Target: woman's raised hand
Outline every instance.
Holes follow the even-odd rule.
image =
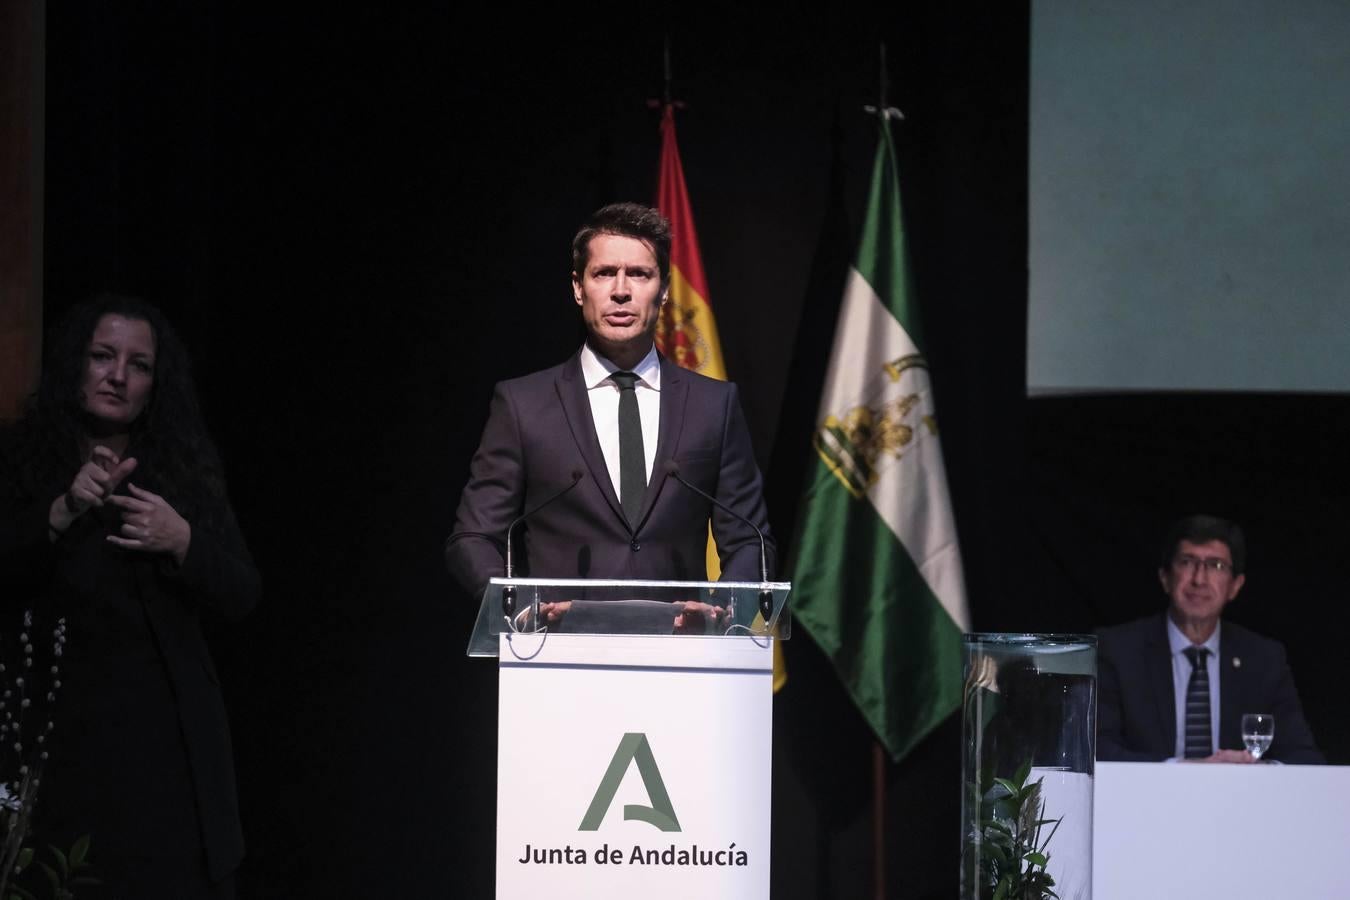
[[[163,497],[129,483],[127,488],[132,496],[112,495],[105,499],[121,511],[123,519],[120,536],[114,533],[107,536],[108,541],[128,550],[170,554],[180,566],[186,557],[191,538],[191,529],[188,523]]]
[[[111,450],[102,446],[95,446],[89,459],[77,473],[67,493],[69,499],[66,503],[67,507],[75,507],[70,511],[78,516],[92,507],[101,507],[104,502],[137,466],[135,458],[121,459]]]
[[[49,514],[49,526],[56,536],[63,534],[75,520],[92,508],[102,506],[127,476],[135,470],[137,463],[135,458],[120,459],[114,451],[102,446],[94,446],[88,461],[78,470],[68,489],[52,503]]]

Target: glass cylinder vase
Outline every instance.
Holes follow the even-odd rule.
[[[1092,828],[1096,701],[1096,637],[1087,635],[1017,634],[967,634],[964,638],[962,853],[961,900],[1048,900],[1090,900],[1092,885]]]

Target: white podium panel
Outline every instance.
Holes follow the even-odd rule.
[[[1143,897],[1229,900],[1234,897],[1293,898],[1316,900],[1350,897],[1350,869],[1346,859],[1350,838],[1345,811],[1350,808],[1350,767],[1098,762],[1095,776],[1094,900],[1133,900]]]
[[[540,897],[583,900],[688,900],[758,900],[769,896],[772,675],[771,643],[763,638],[710,636],[516,634],[501,636],[498,770],[497,897],[506,900]]]

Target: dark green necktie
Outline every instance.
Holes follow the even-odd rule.
[[[634,372],[618,371],[610,375],[620,389],[618,412],[620,469],[620,498],[622,507],[631,527],[636,528],[646,488],[646,468],[641,419],[635,388],[638,377]]]

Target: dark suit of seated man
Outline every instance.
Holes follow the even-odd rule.
[[[463,589],[478,598],[491,577],[503,575],[507,526],[525,511],[545,504],[523,522],[513,541],[517,575],[544,578],[707,580],[706,551],[709,526],[716,541],[723,580],[758,582],[761,578],[760,542],[752,527],[719,509],[675,478],[671,470],[755,524],[765,535],[768,566],[773,567],[773,550],[759,472],[735,386],[681,369],[656,352],[653,335],[670,284],[670,225],[653,209],[625,202],[599,209],[573,239],[572,288],[587,331],[584,347],[561,365],[498,384],[445,551],[448,568]]]
[[[1240,719],[1247,713],[1272,713],[1275,722],[1274,741],[1262,758],[1287,763],[1325,763],[1302,711],[1283,645],[1235,624],[1220,622],[1223,609],[1235,598],[1245,582],[1245,540],[1238,525],[1213,517],[1196,515],[1175,522],[1163,546],[1158,576],[1170,602],[1165,613],[1099,631],[1098,759],[1109,761],[1153,761],[1174,760],[1245,763],[1258,761],[1244,748]]]

